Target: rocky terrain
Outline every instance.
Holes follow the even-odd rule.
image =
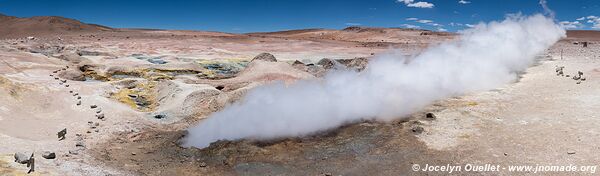
[[[361,72],[372,57],[386,52],[391,48],[398,48],[408,55],[417,54],[428,46],[456,39],[456,34],[409,29],[352,27],[341,30],[317,29],[241,34],[195,31],[115,29],[58,17],[18,18],[0,15],[0,142],[0,175],[20,175],[28,172],[27,165],[14,162],[16,152],[24,164],[33,151],[35,160],[35,175],[364,175],[376,172],[380,175],[419,174],[410,169],[412,164],[482,163],[511,164],[581,164],[598,163],[597,144],[599,103],[597,99],[600,73],[599,33],[595,31],[568,31],[568,36],[538,57],[537,64],[529,68],[516,83],[491,91],[474,93],[439,101],[420,112],[390,123],[362,122],[307,137],[266,141],[219,141],[204,149],[180,147],[178,143],[188,127],[228,105],[241,99],[248,90],[277,80],[287,84],[306,79],[321,79],[329,70],[349,68]],[[66,133],[63,140],[59,132],[65,129]],[[588,42],[584,48],[582,42]]]

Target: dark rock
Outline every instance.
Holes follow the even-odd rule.
[[[47,151],[43,153],[42,156],[43,158],[48,159],[54,159],[56,158],[56,154],[53,152]]]
[[[105,117],[103,113],[99,113],[101,114],[96,114],[96,117],[99,119],[104,119]]]
[[[82,141],[77,141],[75,145],[77,147],[81,147],[85,148],[86,146],[84,142]]]
[[[64,129],[58,132],[57,135],[59,139],[60,140],[64,140],[66,138],[67,130],[65,127]]]
[[[319,65],[326,69],[330,69],[334,68],[336,64],[334,60],[332,59],[326,58],[321,59],[318,63],[317,61],[317,65]]]
[[[411,131],[416,134],[420,134],[425,130],[423,128],[419,126],[414,126],[416,127],[411,128]]]
[[[91,105],[90,108],[95,109],[93,108],[97,108],[97,105]]]
[[[426,116],[426,118],[431,119],[435,119],[436,118],[435,114],[431,113],[427,113]]]
[[[162,114],[161,114],[154,115],[154,118],[159,119],[163,119],[167,117],[166,115]]]

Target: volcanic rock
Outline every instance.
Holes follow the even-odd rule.
[[[265,61],[270,62],[277,62],[276,58],[271,54],[269,53],[262,53],[254,57],[251,61],[251,62],[257,60]]]
[[[29,155],[19,152],[18,152],[14,154],[15,162],[22,164],[26,164],[29,160]]]
[[[54,159],[56,158],[56,154],[54,152],[46,151],[42,154],[42,156],[43,158],[48,159]]]

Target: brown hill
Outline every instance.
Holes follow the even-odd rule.
[[[88,32],[109,31],[113,30],[112,28],[94,24],[88,24],[72,19],[55,16],[39,16],[27,18],[21,18],[0,14],[0,38],[14,38],[30,36],[35,36],[52,35],[77,32]]]
[[[568,30],[567,33],[567,37],[573,39],[578,39],[595,40],[600,40],[600,31],[588,30]]]
[[[341,30],[325,29],[305,29],[284,31],[249,33],[246,35],[257,36],[279,37],[306,40],[332,40],[356,42],[375,43],[381,42],[388,43],[407,43],[422,42],[421,40],[445,38],[450,39],[455,37],[456,33],[440,32],[418,29],[396,28],[359,27],[357,25],[352,27],[348,27]]]

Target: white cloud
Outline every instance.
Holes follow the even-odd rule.
[[[356,26],[361,25],[363,24],[359,23],[347,22],[349,23],[345,23],[345,25],[352,26]]]
[[[441,32],[445,32],[448,30],[444,28],[439,27],[441,28],[436,29]]]
[[[600,29],[600,18],[596,16],[588,16],[587,19],[589,19],[585,22],[592,24],[591,28],[596,29]]]
[[[577,18],[576,20],[581,21],[586,19],[586,17],[579,17],[581,18]]]
[[[579,21],[572,21],[574,22],[568,21],[562,21],[558,23],[564,28],[567,29],[574,29],[581,28],[583,27],[583,23],[582,25]]]
[[[402,3],[403,3],[408,7],[425,8],[433,8],[435,5],[431,3],[422,1],[415,2],[414,0],[397,0],[397,2]]]
[[[432,20],[428,20],[422,19],[421,20],[417,20],[416,22],[429,25],[438,27],[443,26],[443,25],[436,23],[435,24]]]
[[[475,25],[470,24],[466,24],[464,25],[470,28],[474,27]]]
[[[463,26],[463,24],[461,23],[456,23],[452,22],[448,24],[451,26]]]
[[[418,18],[414,18],[410,17],[412,18],[406,18],[406,20],[410,21],[414,21],[418,20]]]
[[[415,29],[420,28],[420,26],[408,24],[402,24],[401,26],[405,28],[411,28]]]
[[[431,20],[417,20],[418,23],[428,24],[434,22]]]
[[[472,2],[464,0],[463,0],[459,0],[458,3],[463,4],[468,4]]]

